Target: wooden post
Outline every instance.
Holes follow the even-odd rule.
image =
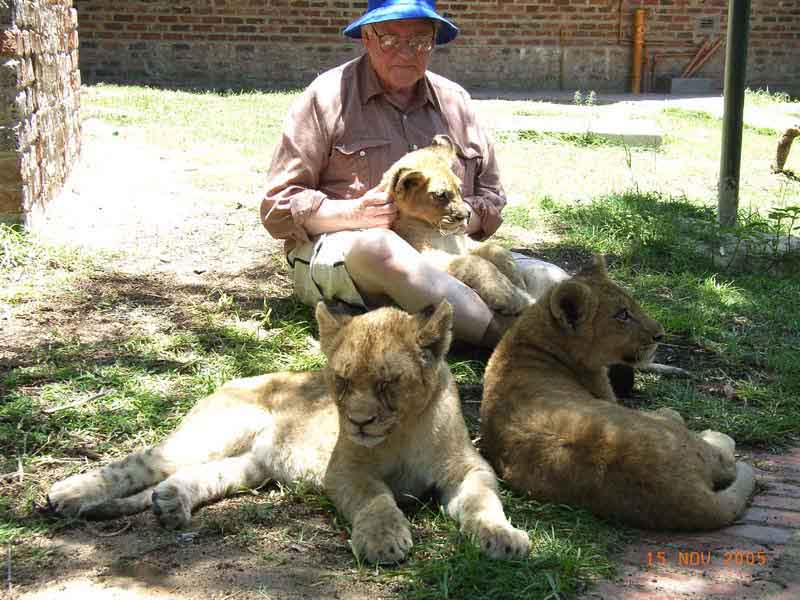
[[[631,94],[639,94],[641,90],[642,61],[645,33],[645,23],[646,9],[640,8],[636,8],[634,14],[632,60]]]

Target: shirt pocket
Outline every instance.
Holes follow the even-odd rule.
[[[354,198],[362,196],[367,190],[378,184],[386,167],[384,164],[389,146],[389,140],[381,138],[363,138],[355,141],[341,142],[334,145],[327,170],[326,177],[329,186],[335,187],[342,198]]]
[[[465,147],[455,142],[454,143],[456,150],[456,158],[453,164],[453,170],[462,183],[461,189],[463,198],[475,195],[475,187],[476,179],[483,158],[480,152],[471,147]]]

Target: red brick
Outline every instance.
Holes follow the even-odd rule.
[[[737,590],[739,586],[735,582],[723,583],[716,583],[708,581],[701,574],[662,573],[639,572],[623,579],[624,583],[651,592],[659,592],[659,598],[664,593],[677,595],[688,594],[706,594],[709,585],[715,585],[720,592],[729,593]]]
[[[652,592],[646,591],[638,590],[608,582],[602,581],[591,587],[589,591],[581,597],[584,600],[653,600]],[[659,595],[658,600],[684,600],[686,596],[680,595]]]
[[[800,597],[800,584],[796,583],[790,583],[786,588],[779,592],[772,595],[767,596],[764,600],[798,600]]]
[[[0,55],[15,55],[19,54],[19,49],[20,47],[17,35],[17,30],[11,29],[4,29],[0,34]]]
[[[800,512],[782,510],[767,508],[752,507],[746,511],[741,520],[745,522],[758,523],[771,526],[796,527],[800,527]]]
[[[771,495],[778,495],[787,497],[800,499],[800,485],[789,483],[782,481],[775,481],[771,482],[768,482],[765,493]]]
[[[784,544],[791,539],[791,530],[783,528],[774,527],[750,524],[734,525],[726,529],[730,534],[749,539],[766,545]]]
[[[800,499],[789,497],[766,495],[760,495],[753,498],[752,503],[753,506],[774,508],[800,511]]]
[[[772,457],[769,462],[783,468],[797,472],[800,472],[800,449],[795,449],[795,450],[787,454]]]

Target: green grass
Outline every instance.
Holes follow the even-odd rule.
[[[210,142],[216,145],[233,144],[242,150],[246,156],[268,159],[272,147],[280,134],[288,107],[298,93],[290,91],[260,92],[200,92],[165,90],[135,86],[101,85],[89,89],[88,98],[84,103],[82,118],[98,118],[115,125],[138,128],[144,131],[150,141],[172,147],[186,147]]]
[[[800,317],[800,271],[797,255],[776,257],[777,264],[788,263],[788,275],[732,269],[721,272],[698,248],[697,243],[718,233],[715,210],[696,205],[684,199],[629,193],[597,198],[591,205],[559,205],[545,201],[554,225],[563,231],[564,241],[586,253],[600,252],[610,256],[611,276],[629,288],[653,317],[657,318],[668,332],[667,346],[676,345],[696,377],[691,381],[643,377],[643,393],[645,406],[671,406],[686,415],[692,428],[717,428],[730,434],[740,443],[770,446],[782,444],[800,431]],[[726,383],[736,392],[732,399],[720,391]],[[747,223],[749,215],[743,214],[741,221]]]
[[[747,88],[745,91],[745,101],[754,105],[765,106],[787,103],[795,101],[787,92],[772,92],[767,88],[751,89]]]
[[[455,524],[439,510],[427,505],[412,520],[417,538],[409,562],[394,573],[406,585],[403,597],[418,600],[436,600],[448,598],[493,599],[565,598],[573,596],[580,587],[580,582],[589,578],[613,575],[614,568],[608,557],[610,551],[617,549],[629,534],[626,528],[603,522],[584,511],[561,506],[540,503],[504,492],[503,499],[509,518],[516,525],[528,531],[533,546],[529,560],[512,562],[495,561],[481,555],[476,544],[462,535]]]
[[[504,177],[523,180],[523,201],[504,210],[505,223],[528,230],[545,229],[557,239],[535,248],[546,257],[608,255],[611,275],[631,290],[668,333],[663,349],[694,374],[689,381],[638,375],[641,407],[669,406],[680,411],[693,429],[715,428],[730,433],[741,446],[781,446],[800,430],[800,271],[789,257],[778,257],[769,273],[717,266],[698,248],[731,235],[789,232],[797,188],[791,183],[751,184],[746,171],[742,183],[748,194],[738,229],[720,230],[708,198],[684,197],[672,187],[683,177],[704,176],[718,164],[720,123],[706,114],[670,109],[657,117],[668,136],[662,150],[625,156],[618,147],[560,139],[510,140],[505,144]],[[15,472],[21,462],[26,479],[19,485],[13,477],[0,483],[0,544],[15,543],[15,561],[43,568],[55,557],[26,541],[54,535],[76,525],[44,518],[34,510],[51,478],[77,471],[87,450],[107,460],[163,438],[196,400],[230,378],[278,370],[320,368],[323,359],[308,342],[317,333],[311,310],[288,297],[288,290],[244,292],[234,287],[169,288],[154,277],[108,273],[102,256],[48,246],[18,228],[0,225],[0,310],[31,321],[30,332],[47,331],[46,341],[21,346],[0,370],[0,474]],[[534,544],[530,560],[510,564],[485,559],[435,504],[422,503],[411,512],[415,546],[408,561],[399,567],[355,569],[355,576],[388,583],[409,599],[472,598],[572,598],[593,578],[614,573],[613,553],[633,532],[570,507],[543,504],[502,491],[511,521],[528,531]],[[220,147],[263,162],[268,159],[293,93],[194,93],[121,86],[89,87],[83,102],[84,118],[95,118],[166,147]],[[298,486],[286,486],[240,503],[238,509],[209,507],[200,513],[201,535],[250,546],[285,513],[300,505],[322,519],[331,538],[346,528],[323,494]],[[595,186],[606,171],[619,168],[630,182],[645,163],[657,171],[670,161],[681,161],[680,175],[655,190],[620,193],[584,192],[579,203],[567,195],[578,183]],[[453,355],[449,363],[459,384],[474,391],[481,382],[486,359]],[[745,133],[744,168],[773,153],[775,140],[763,131],[748,129]],[[124,327],[82,340],[68,324],[118,322]],[[312,533],[300,518],[282,533],[288,544]],[[783,102],[772,94],[748,94],[748,102]],[[356,564],[352,556],[339,557],[338,573]],[[585,166],[599,169],[591,178],[580,175]],[[777,219],[775,207],[789,212]],[[48,320],[53,313],[68,321]]]

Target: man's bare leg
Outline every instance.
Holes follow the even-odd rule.
[[[368,302],[379,302],[380,297],[388,297],[408,312],[416,312],[445,298],[452,304],[454,311],[454,335],[457,339],[481,346],[493,347],[498,341],[503,332],[494,319],[493,313],[473,290],[448,274],[426,263],[416,250],[392,231],[375,229],[363,231],[363,235],[356,236],[344,253],[346,268],[364,298]]]
[[[530,257],[520,253],[512,252],[518,270],[524,279],[527,291],[531,297],[537,300],[553,285],[570,277],[569,274],[558,266],[536,258]]]

